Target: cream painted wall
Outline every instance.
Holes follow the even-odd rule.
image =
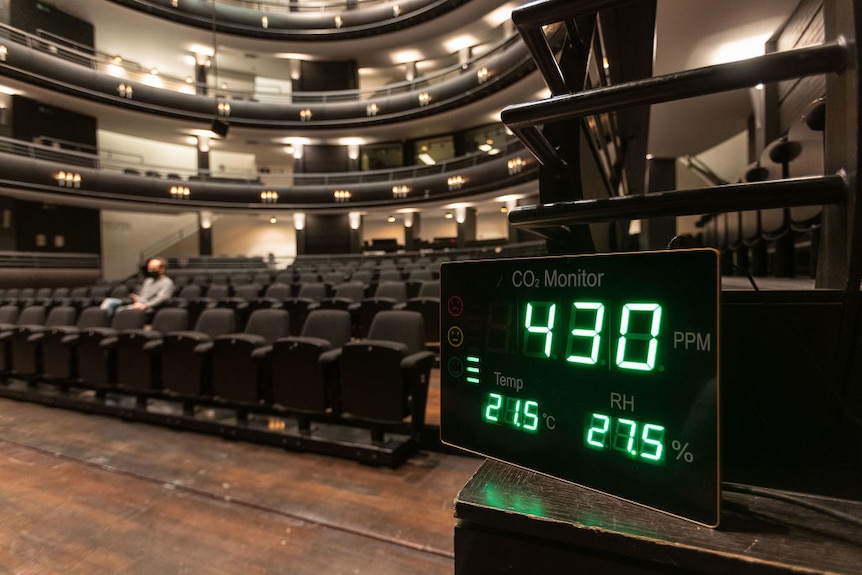
[[[487,212],[479,212],[477,215],[477,240],[482,240],[507,239],[509,230],[507,214],[497,211],[489,211]]]
[[[748,137],[746,131],[734,136],[712,148],[697,155],[697,158],[723,179],[730,182],[735,182],[741,179],[748,165]],[[676,168],[677,189],[693,189],[705,187],[709,185],[703,180],[679,161]],[[699,220],[701,216],[682,216],[677,218],[677,234],[689,234],[695,236],[702,231],[694,225]]]
[[[280,258],[296,256],[296,236],[292,218],[285,215],[274,225],[269,222],[269,217],[256,214],[229,214],[222,216],[214,222],[212,230],[213,242],[213,254],[217,256],[234,256],[238,255],[266,257],[270,252]]]
[[[113,280],[124,279],[137,272],[140,261],[140,251],[150,246],[156,241],[176,233],[176,240],[180,239],[179,230],[187,230],[197,222],[197,213],[163,214],[102,210],[100,215],[101,219],[102,247],[102,271],[104,279]],[[175,253],[170,253],[166,250],[159,254],[168,257],[174,257]]]
[[[104,159],[109,163],[114,162],[123,167],[132,167],[137,166],[139,170],[148,167],[167,172],[172,169],[183,175],[197,173],[197,151],[194,145],[185,146],[154,141],[103,130],[99,130],[97,134],[100,149]]]

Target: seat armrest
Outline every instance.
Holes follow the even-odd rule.
[[[214,346],[214,341],[205,341],[198,344],[193,348],[193,354],[200,356],[205,356],[211,354],[213,350]]]
[[[401,364],[402,369],[412,371],[422,371],[430,369],[434,364],[436,358],[434,353],[429,351],[421,351],[410,355],[402,359]]]
[[[155,353],[160,352],[163,346],[163,339],[152,339],[142,346],[142,350],[148,353]]]
[[[353,341],[348,343],[343,347],[367,347],[369,346],[387,348],[404,353],[408,350],[406,344],[399,342],[387,340],[363,339],[364,340]]]
[[[272,352],[272,345],[266,345],[255,348],[251,353],[251,359],[254,361],[264,361],[271,358]]]
[[[77,344],[81,336],[81,332],[75,333],[65,335],[60,341],[61,344],[67,346],[73,346]]]
[[[191,330],[179,331],[170,333],[164,335],[163,339],[169,341],[174,341],[182,339],[185,340],[190,340],[199,343],[203,343],[211,340],[210,336],[205,333]]]
[[[116,347],[119,341],[119,336],[110,336],[103,339],[99,342],[99,347],[106,349],[111,349]]]
[[[37,333],[33,333],[28,336],[26,340],[28,344],[35,344],[41,342],[45,337],[46,332],[42,331]]]
[[[303,336],[291,336],[289,337],[281,338],[276,342],[281,343],[289,343],[294,342],[312,346],[318,347],[325,351],[329,350],[331,347],[330,341],[322,338]]]
[[[266,339],[262,336],[254,334],[240,333],[236,333],[232,334],[227,334],[219,336],[214,341],[230,341],[232,340],[244,342],[256,346],[262,346],[266,344]]]
[[[337,364],[341,357],[342,353],[342,348],[335,348],[324,352],[319,356],[318,361],[325,366],[330,365]]]

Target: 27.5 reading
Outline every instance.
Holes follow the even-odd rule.
[[[649,423],[643,423],[627,418],[618,418],[599,413],[591,413],[587,419],[584,440],[585,446],[591,449],[616,453],[634,459],[653,464],[664,464],[664,446],[665,426]]]

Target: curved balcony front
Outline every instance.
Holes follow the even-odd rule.
[[[526,46],[516,36],[508,39],[486,55],[431,76],[372,89],[292,94],[281,102],[277,96],[267,95],[266,102],[256,100],[255,94],[220,91],[209,94],[195,94],[195,88],[184,81],[159,78],[160,86],[151,85],[146,73],[120,73],[106,56],[68,48],[0,24],[0,35],[4,36],[5,59],[0,60],[0,70],[4,75],[23,82],[107,104],[180,119],[208,122],[221,115],[232,124],[240,127],[307,130],[380,125],[425,117],[459,107],[489,95],[517,82],[536,68]]]
[[[511,187],[537,178],[539,167],[535,160],[516,139],[511,141],[493,156],[483,153],[472,154],[434,165],[370,171],[322,174],[293,174],[291,184],[274,185],[268,174],[260,174],[254,179],[231,179],[213,178],[192,173],[164,176],[156,172],[134,173],[109,165],[96,155],[0,138],[0,188],[58,195],[58,199],[81,198],[152,204],[163,206],[254,210],[281,209],[358,209],[380,207],[394,209],[432,202],[452,201]]]
[[[235,0],[181,0],[110,0],[114,3],[187,25],[223,33],[276,40],[311,41],[319,42],[367,37],[395,31],[417,25],[447,13],[468,2],[468,0],[400,0],[396,2],[385,0],[349,0],[338,2],[316,1],[294,1],[283,3]]]

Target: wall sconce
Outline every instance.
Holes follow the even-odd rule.
[[[357,160],[359,157],[359,144],[350,144],[347,146],[348,152],[348,158],[351,160]]]
[[[466,220],[466,206],[456,206],[455,209],[455,219],[458,224],[463,224]]]
[[[300,110],[299,114],[300,118],[301,121],[306,122],[311,120],[312,118],[312,112],[310,109],[306,108],[307,109]]]
[[[477,79],[480,84],[483,83],[489,79],[489,72],[487,68],[483,66],[477,70]]]
[[[261,19],[261,24],[264,29],[267,29],[269,24],[268,17],[269,16],[263,15]]]
[[[459,176],[454,176],[447,178],[447,184],[450,191],[460,190],[465,182],[465,180],[462,176],[458,175]]]
[[[507,165],[509,175],[515,175],[521,173],[524,165],[525,164],[524,160],[519,157],[508,160]]]
[[[401,13],[401,10],[400,5],[396,4],[392,6],[392,12],[394,17],[398,17]]]
[[[260,194],[260,199],[262,203],[273,204],[278,202],[279,194],[275,191],[261,191]]]
[[[54,175],[55,180],[60,187],[75,188],[80,188],[82,179],[79,173],[61,171]]]
[[[334,21],[336,28],[340,29],[342,27],[343,21],[340,15],[336,15],[334,18]]]
[[[230,103],[226,102],[219,102],[217,106],[218,115],[223,116],[230,116],[231,110]]]
[[[345,202],[349,201],[352,195],[349,190],[335,190],[333,194],[335,201],[339,203]]]
[[[170,187],[170,195],[173,199],[182,200],[188,200],[190,196],[190,189],[185,186],[175,186]]]
[[[404,219],[403,224],[405,228],[411,228],[413,227],[414,219],[414,213],[412,212],[406,212],[408,213],[404,213]]]
[[[171,0],[171,6],[175,8],[179,5],[178,4],[179,0]]]
[[[208,229],[212,228],[213,218],[213,212],[208,210],[204,210],[199,213],[199,225],[201,229]]]
[[[423,92],[418,95],[418,101],[420,106],[426,106],[430,103],[431,97],[429,93],[427,92]]]
[[[402,199],[406,198],[409,193],[411,188],[405,185],[400,186],[396,185],[392,187],[393,198],[398,199]]]
[[[133,95],[133,89],[132,85],[128,85],[124,83],[120,83],[117,88],[118,95],[125,98],[132,99]]]
[[[379,111],[379,106],[375,103],[371,103],[367,105],[366,110],[367,116],[376,116]]]
[[[348,217],[349,225],[351,230],[358,230],[361,225],[361,216],[362,216],[361,212],[349,212]]]
[[[297,231],[300,231],[304,229],[306,222],[306,217],[305,213],[301,212],[297,212],[293,214],[294,226]]]
[[[7,58],[8,52],[8,48],[4,45],[0,45],[0,61],[1,61],[5,62]]]

